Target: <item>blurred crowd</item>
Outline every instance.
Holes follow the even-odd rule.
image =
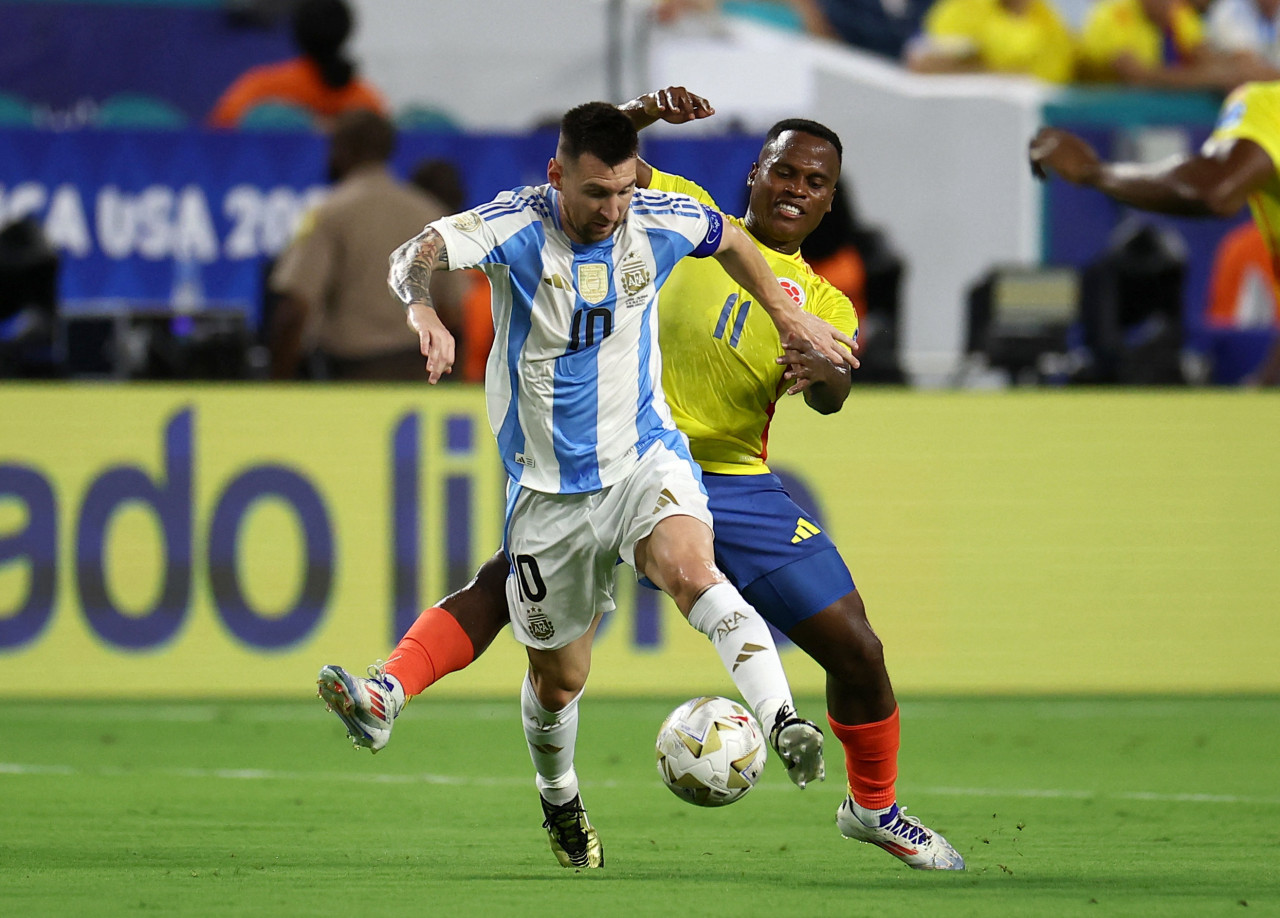
[[[925,73],[988,73],[1030,76],[1054,83],[1116,84],[1148,88],[1229,90],[1247,81],[1280,79],[1280,0],[1095,0],[1085,8],[1082,21],[1074,25],[1051,0],[783,0],[749,3],[726,0],[661,0],[658,17],[667,21],[718,10],[781,20],[805,31],[901,61],[909,70]]]
[[[428,161],[403,180],[389,166],[398,130],[439,126],[395,114],[346,49],[356,24],[349,0],[302,0],[288,5],[294,56],[253,66],[228,85],[203,120],[213,130],[296,127],[324,132],[329,139],[330,199],[304,218],[293,241],[264,272],[256,375],[280,379],[418,379],[422,364],[398,304],[385,288],[385,253],[436,217],[463,209],[463,175],[453,162]],[[1075,0],[1065,15],[1052,0],[654,0],[653,15],[661,24],[719,15],[747,15],[874,53],[921,74],[1009,74],[1061,84],[1227,92],[1246,82],[1280,80],[1280,0]],[[865,381],[901,382],[897,350],[900,287],[906,266],[884,232],[858,218],[851,175],[842,181],[835,209],[804,247],[812,266],[851,298],[861,318]],[[1279,327],[1280,311],[1269,255],[1254,224],[1246,223],[1226,239],[1216,260],[1206,323],[1228,327]],[[492,333],[486,280],[473,273],[441,280],[440,313],[461,347],[453,379],[481,380]],[[0,243],[0,271],[36,251],[43,290],[54,288],[47,264],[57,260],[31,224],[19,228],[35,240],[24,242],[13,227]],[[0,321],[35,295],[18,295],[15,281],[0,300]],[[15,360],[0,348],[0,373]],[[23,262],[22,277],[37,275]]]

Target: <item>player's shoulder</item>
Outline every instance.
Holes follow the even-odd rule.
[[[446,218],[456,228],[465,232],[476,229],[482,223],[529,223],[551,220],[552,206],[548,192],[549,186],[523,186],[500,193],[490,201],[469,210]]]
[[[689,196],[705,205],[718,208],[714,199],[704,188],[686,177],[670,173],[666,173],[654,167],[648,190],[655,191],[673,192]]]
[[[690,217],[701,218],[706,212],[702,203],[688,194],[678,191],[651,188],[636,189],[631,202],[631,212],[642,217]]]
[[[824,277],[813,270],[807,263],[802,261],[805,271],[804,275],[809,294],[810,306],[811,311],[822,313],[832,311],[853,311],[853,305],[848,296]]]
[[[1253,82],[1244,84],[1229,94],[1222,104],[1215,127],[1215,132],[1228,132],[1242,125],[1246,120],[1264,122],[1270,127],[1280,106],[1280,80],[1271,82]]]

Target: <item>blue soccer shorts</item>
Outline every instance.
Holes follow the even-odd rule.
[[[851,574],[830,537],[814,523],[813,515],[795,503],[774,474],[730,475],[703,472],[703,480],[714,521],[716,562],[743,595],[773,625],[785,634],[800,622],[816,614],[855,589]]]

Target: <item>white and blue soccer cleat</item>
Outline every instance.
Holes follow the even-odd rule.
[[[844,837],[876,845],[893,855],[913,869],[928,870],[965,870],[964,859],[949,842],[939,834],[923,826],[918,818],[905,815],[905,809],[894,804],[888,812],[879,817],[877,825],[867,826],[858,815],[851,797],[847,797],[838,810],[836,818],[837,825]]]
[[[368,748],[375,753],[385,747],[390,737],[393,722],[406,703],[404,692],[398,680],[387,675],[381,662],[368,667],[368,678],[352,676],[339,666],[329,664],[321,668],[317,682],[319,696],[330,710],[341,719],[354,746]]]
[[[798,716],[789,706],[784,704],[776,713],[769,735],[769,744],[780,758],[791,781],[802,789],[810,782],[825,780],[825,767],[822,754],[824,738],[820,729],[813,723]]]

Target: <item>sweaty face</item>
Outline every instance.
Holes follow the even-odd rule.
[[[552,185],[561,193],[560,204],[562,224],[569,238],[580,243],[594,243],[609,238],[620,225],[627,213],[636,186],[636,161],[634,157],[610,167],[593,154],[585,153],[578,157],[558,157],[550,161],[547,174]]]
[[[787,254],[794,253],[830,209],[840,169],[838,153],[828,141],[803,132],[785,131],[763,149],[758,163],[753,166],[748,178],[750,193],[746,225],[752,234],[771,248]]]

